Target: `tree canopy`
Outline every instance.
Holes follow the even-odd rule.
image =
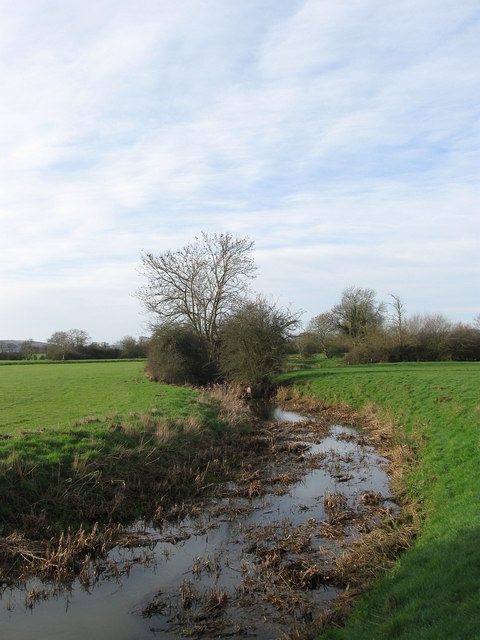
[[[376,302],[376,295],[373,289],[353,287],[348,287],[342,293],[341,301],[333,307],[331,313],[338,328],[355,342],[362,340],[371,329],[381,327],[384,321],[385,315],[385,304]]]
[[[58,331],[53,333],[48,340],[47,354],[50,359],[63,359],[67,358],[69,354],[74,354],[84,347],[90,338],[86,331],[77,329],[71,329],[67,331]]]
[[[252,256],[253,242],[246,237],[234,237],[231,233],[211,234],[203,232],[193,242],[176,251],[168,251],[158,254],[147,252],[143,254],[141,272],[147,278],[147,284],[136,293],[147,310],[153,313],[159,324],[175,322],[189,326],[200,336],[206,339],[212,349],[218,332],[219,323],[232,311],[247,294],[249,279],[253,278],[256,270]]]

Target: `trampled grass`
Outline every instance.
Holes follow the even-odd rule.
[[[420,534],[411,548],[401,556],[392,572],[381,579],[375,588],[360,599],[351,618],[344,628],[325,631],[321,636],[330,640],[351,639],[468,639],[480,636],[480,363],[398,363],[345,367],[319,362],[324,368],[316,368],[313,358],[308,369],[303,367],[285,374],[282,379],[300,386],[306,393],[313,394],[334,405],[346,404],[358,408],[368,407],[379,415],[394,421],[400,438],[407,436],[419,443],[414,464],[407,477],[407,488],[411,499],[417,501],[424,518]]]

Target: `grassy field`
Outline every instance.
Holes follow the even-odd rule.
[[[346,404],[358,408],[367,407],[386,419],[394,421],[399,434],[422,442],[407,478],[408,491],[412,500],[417,502],[424,518],[420,534],[411,548],[401,556],[394,568],[370,591],[360,599],[350,620],[344,628],[330,629],[321,635],[322,639],[335,640],[389,639],[444,640],[480,638],[480,363],[405,363],[342,367],[333,362],[313,360],[297,362],[294,370],[284,375],[281,380],[300,386],[306,394],[313,394],[334,405]]]
[[[50,429],[60,429],[87,416],[101,418],[108,414],[127,414],[131,411],[145,411],[156,407],[163,413],[172,417],[187,416],[191,411],[190,399],[197,394],[185,388],[169,387],[154,384],[144,376],[145,362],[132,361],[92,362],[73,362],[44,364],[40,363],[0,366],[0,395],[1,407],[0,434],[14,435],[26,430],[37,430],[43,427]]]
[[[226,424],[219,415],[219,404],[191,388],[159,385],[144,377],[145,362],[99,362],[53,363],[47,366],[37,364],[0,367],[0,401],[2,406],[0,428],[0,535],[16,530],[36,536],[54,534],[64,526],[131,517],[145,506],[154,492],[162,490],[172,498],[189,493],[189,474],[195,473],[194,454],[225,430]]]

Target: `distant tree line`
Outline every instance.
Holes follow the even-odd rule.
[[[351,287],[345,288],[337,305],[311,319],[305,331],[298,335],[299,314],[279,306],[261,295],[252,296],[248,285],[256,270],[252,255],[253,244],[247,237],[236,237],[229,233],[211,234],[203,233],[180,250],[142,254],[141,272],[147,282],[136,294],[153,317],[151,338],[138,340],[126,335],[117,346],[93,342],[85,331],[76,329],[55,332],[48,340],[45,357],[54,360],[148,357],[148,371],[152,379],[167,383],[204,385],[214,382],[236,383],[251,390],[267,390],[275,375],[283,368],[288,353],[299,353],[304,356],[321,353],[328,357],[340,356],[347,363],[453,360],[480,360],[480,314],[471,324],[453,323],[440,314],[406,316],[404,303],[398,295],[391,294],[388,302],[378,301],[374,289]],[[34,358],[33,340],[24,343],[15,358]],[[7,357],[0,349],[0,358]]]
[[[36,342],[32,339],[18,342],[16,341],[0,340],[0,360],[31,360],[36,359],[39,357],[41,350],[41,343]]]
[[[41,346],[30,339],[17,343],[6,341],[0,341],[0,360],[32,360],[37,359],[60,360],[103,359],[136,358],[146,358],[148,339],[142,338],[136,339],[130,336],[126,336],[116,345],[110,345],[105,342],[100,343],[91,341],[87,332],[77,329],[71,329],[66,331],[58,331],[52,334],[45,345]]]
[[[148,340],[145,338],[136,339],[130,336],[126,336],[116,345],[110,345],[105,342],[98,343],[90,341],[89,335],[84,330],[72,329],[67,331],[56,331],[47,341],[46,357],[51,360],[99,359],[138,358],[146,357],[146,353]]]
[[[306,356],[316,353],[324,353],[327,357],[342,356],[345,362],[351,364],[383,362],[456,360],[461,361],[480,361],[480,314],[470,323],[453,323],[440,314],[416,314],[410,317],[406,316],[405,305],[399,296],[391,293],[389,302],[377,302],[375,290],[350,287],[343,291],[340,302],[331,309],[316,316],[309,323],[306,331],[296,337],[295,346],[299,353]]]
[[[154,316],[154,333],[148,348],[148,369],[153,378],[162,382],[202,384],[218,381],[265,389],[284,365],[286,353],[298,352],[304,355],[323,353],[328,357],[339,356],[347,363],[391,362],[415,360],[480,360],[480,316],[471,324],[453,323],[440,315],[427,314],[407,317],[404,303],[398,295],[391,294],[387,303],[378,301],[374,289],[349,287],[342,292],[340,301],[330,309],[313,318],[304,333],[294,335],[299,323],[299,314],[283,309],[260,295],[251,298],[249,284],[256,271],[252,256],[253,243],[247,238],[223,234],[202,234],[182,249],[158,254],[146,253],[142,256],[142,271],[147,283],[136,293],[144,305]]]

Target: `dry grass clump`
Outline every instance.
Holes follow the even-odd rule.
[[[335,559],[335,565],[327,574],[332,584],[346,590],[336,597],[322,615],[311,624],[291,633],[287,638],[307,640],[317,637],[321,630],[333,624],[341,624],[347,616],[356,597],[365,591],[381,574],[391,568],[401,552],[408,548],[419,531],[421,517],[416,505],[406,500],[405,472],[415,463],[415,449],[422,444],[420,436],[410,435],[408,443],[403,439],[402,432],[386,414],[380,413],[374,402],[360,410],[338,404],[334,407],[327,405],[317,397],[303,394],[300,388],[279,388],[275,400],[286,409],[297,410],[319,416],[327,424],[340,423],[346,426],[362,427],[363,431],[358,444],[373,446],[378,454],[386,458],[389,462],[387,470],[391,479],[390,485],[394,501],[402,507],[396,519],[391,518],[391,511],[380,506],[386,500],[379,493],[366,493],[362,496],[360,502],[383,518],[381,525],[370,530],[366,522],[357,524],[359,531],[369,531]],[[338,495],[324,494],[324,506],[330,520],[323,522],[318,535],[326,539],[334,539],[343,535],[345,526],[352,515],[344,506]]]
[[[121,422],[112,421],[109,427],[111,431],[119,432],[127,438],[137,438],[140,432],[145,440],[151,440],[160,443],[164,443],[174,440],[180,433],[193,435],[199,434],[204,426],[204,423],[200,416],[190,415],[183,419],[172,419],[156,414],[154,409],[150,413],[131,416],[133,420]],[[143,427],[139,432],[139,425]]]
[[[291,405],[295,403],[300,401],[304,402],[304,396],[300,388],[296,387],[290,387],[280,386],[276,391],[275,395],[273,399],[279,406]]]
[[[218,591],[216,586],[214,586],[209,593],[206,598],[205,602],[203,606],[205,611],[209,617],[214,617],[218,616],[225,607],[229,601],[229,595],[225,588],[219,589]]]
[[[321,586],[329,583],[332,579],[331,572],[323,568],[318,564],[312,561],[308,559],[296,560],[285,565],[282,572],[282,578],[287,581],[289,585],[296,589],[309,590],[316,589]]]
[[[163,591],[159,590],[155,595],[151,601],[142,609],[141,613],[143,617],[150,618],[150,617],[163,614],[164,611],[167,607],[167,603],[165,599]]]
[[[275,485],[279,485],[287,487],[295,483],[299,480],[300,475],[298,471],[289,471],[276,475],[268,479],[268,483],[273,486]]]
[[[213,633],[217,636],[227,623],[219,619],[230,601],[230,596],[227,590],[216,585],[204,591],[199,590],[190,580],[184,580],[175,594],[168,595],[159,590],[151,601],[141,612],[143,616],[149,618],[153,616],[161,615],[167,612],[173,615],[169,621],[174,627],[179,625],[182,630],[181,636],[187,634],[194,637],[205,637]]]
[[[331,493],[327,490],[325,492],[323,501],[325,512],[328,513],[336,512],[344,510],[347,504],[347,498],[344,494],[336,492]]]
[[[195,603],[201,599],[201,596],[199,592],[189,580],[184,580],[179,590],[181,605],[184,611],[189,611]]]
[[[247,403],[242,398],[242,393],[240,388],[232,385],[225,385],[217,384],[208,388],[207,392],[210,397],[220,402],[221,410],[221,416],[233,427],[241,425],[252,421],[253,415]]]
[[[401,552],[409,548],[418,530],[415,524],[400,523],[390,519],[380,527],[363,536],[358,542],[353,543],[350,549],[345,551],[341,556],[337,557],[334,575],[336,582],[346,587],[364,588],[377,578],[380,570],[385,571],[392,567]]]
[[[265,564],[269,564],[271,559],[269,555],[271,552],[288,553],[300,553],[310,547],[312,534],[315,529],[315,521],[310,520],[303,524],[294,526],[290,520],[285,519],[280,522],[264,525],[250,525],[245,531],[245,539],[249,544],[248,551],[256,553]]]
[[[91,532],[86,532],[82,527],[76,531],[69,531],[61,534],[59,539],[46,542],[32,541],[16,533],[0,539],[0,575],[2,575],[1,567],[9,567],[21,563],[23,573],[33,571],[42,579],[54,578],[60,581],[70,581],[77,575],[86,580],[90,561],[93,555],[103,555],[120,541],[121,528],[119,524],[102,528],[96,523]],[[10,573],[7,571],[5,577]]]
[[[166,443],[172,439],[176,434],[173,426],[170,420],[165,418],[156,421],[155,427],[153,432],[154,436],[157,441]]]
[[[384,498],[381,493],[371,492],[366,492],[361,496],[360,500],[361,504],[368,506],[378,506],[384,502]]]

